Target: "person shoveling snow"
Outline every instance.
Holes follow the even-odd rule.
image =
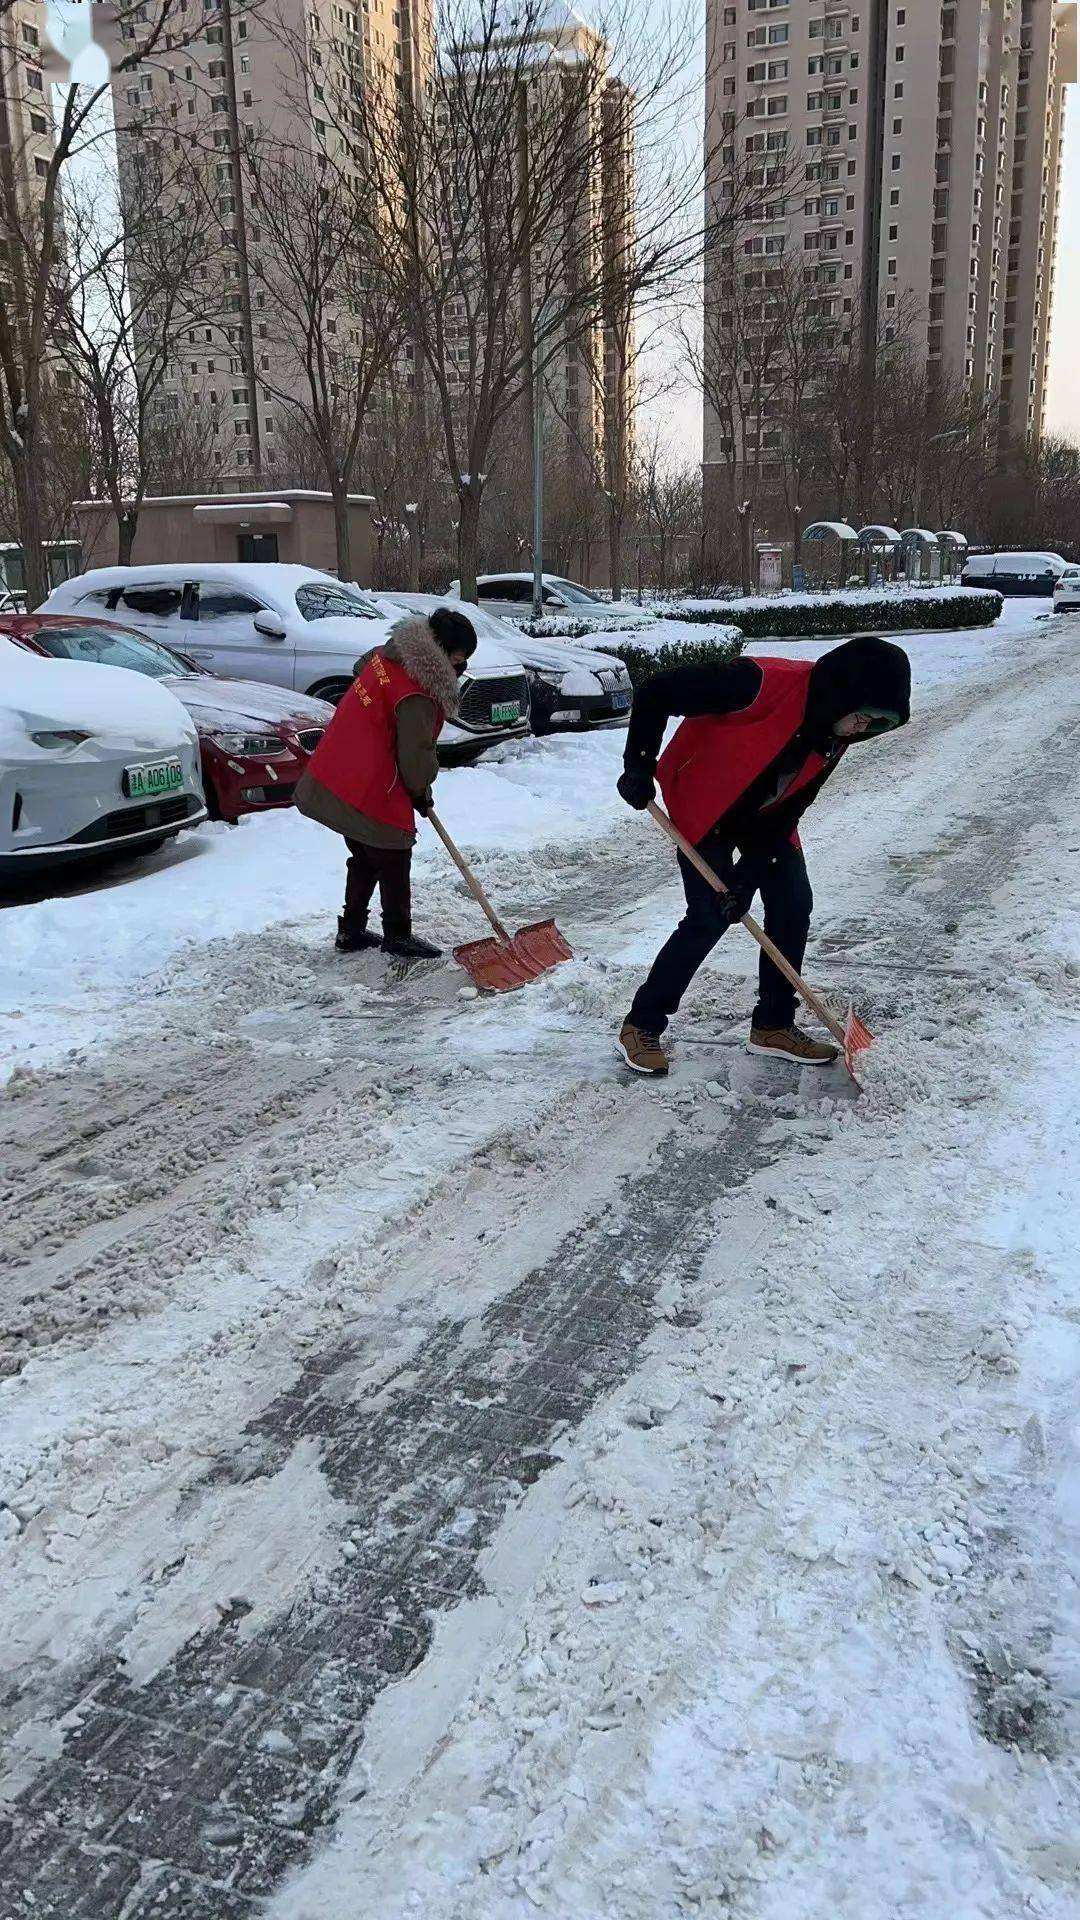
[[[408,959],[436,959],[442,950],[412,934],[411,862],[416,833],[415,813],[428,814],[438,767],[436,743],[444,720],[458,711],[458,680],[476,646],[475,630],[465,614],[449,608],[438,608],[428,617],[405,618],[394,627],[389,643],[358,663],[356,680],[341,702],[293,795],[298,810],[343,835],[349,850],[345,899],[334,944],[344,953],[379,946],[389,954]],[[384,927],[382,939],[368,929],[369,906],[378,886]]]
[[[672,821],[729,890],[719,896],[683,854],[678,855],[687,902],[686,914],[659,954],[631,1006],[616,1045],[629,1067],[642,1074],[666,1074],[669,1066],[660,1039],[698,969],[729,926],[746,914],[757,891],[763,897],[765,930],[795,970],[801,972],[813,902],[797,824],[852,743],[905,725],[910,717],[910,663],[903,649],[875,635],[862,635],[834,648],[815,663],[781,658],[740,659],[726,666],[681,666],[647,681],[635,698],[618,791],[630,806],[644,811],[655,798],[655,775]],[[836,1059],[838,1050],[795,1027],[796,990],[763,953],[748,1049],[767,1057],[823,1066]],[[666,725],[673,716],[685,717],[658,761]]]

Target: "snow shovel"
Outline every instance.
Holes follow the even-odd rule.
[[[480,989],[494,992],[509,991],[520,987],[573,956],[571,949],[551,919],[526,926],[511,936],[492,908],[480,884],[434,811],[430,809],[427,816],[490,923],[496,937],[470,942],[455,948],[454,956]]]
[[[750,913],[741,916],[741,922],[774,964],[839,1043],[848,1070],[854,1080],[854,1062],[858,1054],[872,1045],[873,1035],[849,1005],[847,1021],[842,1024],[824,1001],[800,976]],[[654,800],[648,804],[648,812],[717,894],[726,895],[729,890],[692,844],[688,842],[660,806]]]

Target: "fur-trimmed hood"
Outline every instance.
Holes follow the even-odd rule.
[[[459,701],[459,681],[445,652],[433,634],[427,618],[422,616],[409,616],[395,624],[389,642],[382,650],[388,657],[397,661],[450,718],[457,714]]]

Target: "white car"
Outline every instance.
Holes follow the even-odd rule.
[[[587,622],[598,631],[612,631],[650,625],[653,617],[646,610],[623,601],[608,601],[584,586],[559,576],[543,575],[543,605],[545,614],[562,615]],[[482,609],[504,619],[521,621],[532,618],[533,596],[533,576],[531,572],[507,572],[479,576],[477,583],[478,600]],[[460,599],[460,581],[454,580],[448,590],[449,597]]]
[[[1054,611],[1080,610],[1080,566],[1068,566],[1058,579],[1054,588]]]
[[[470,604],[467,611],[481,645],[512,653],[522,663],[529,682],[532,729],[536,734],[626,724],[634,695],[629,671],[618,658],[575,641],[532,637],[508,625],[486,610]],[[395,592],[382,597],[397,606],[428,613],[447,603],[434,596]]]
[[[267,682],[335,703],[352,685],[356,660],[386,641],[399,612],[357,587],[310,567],[273,562],[237,564],[192,562],[99,569],[71,578],[53,589],[41,610],[83,613],[125,621],[210,669],[230,677]],[[487,662],[478,649],[462,682],[460,716],[439,740],[441,758],[471,758],[489,746],[528,731],[528,685],[521,668],[501,658]]]
[[[0,876],[6,881],[39,870],[107,854],[152,851],[170,837],[206,818],[207,811],[201,779],[199,742],[194,722],[175,696],[159,684],[124,669],[39,658],[0,635]]]

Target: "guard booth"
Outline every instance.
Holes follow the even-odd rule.
[[[803,544],[809,544],[814,550],[814,585],[825,586],[829,560],[835,543],[836,586],[842,587],[846,582],[849,552],[855,548],[859,537],[856,530],[847,523],[822,521],[813,523],[805,529],[802,536]]]
[[[863,558],[866,586],[885,584],[894,578],[896,557],[901,547],[901,534],[897,529],[881,524],[871,524],[860,529],[857,536],[859,554]]]
[[[967,559],[969,543],[964,535],[956,531],[945,530],[939,532],[937,536],[941,553],[941,573],[944,580],[952,584],[959,580]]]
[[[941,580],[941,550],[937,533],[919,528],[908,528],[901,533],[901,550],[906,578],[909,584],[932,583]]]
[[[277,561],[303,564],[336,574],[337,567],[333,501],[329,492],[285,489],[273,492],[146,497],[140,508],[132,557],[133,564],[208,561],[232,564]],[[82,539],[83,563],[87,568],[117,565],[118,554],[116,519],[107,501],[85,501],[76,504],[75,512]],[[353,494],[347,500],[353,576],[358,581],[370,580],[373,554],[372,496]]]

